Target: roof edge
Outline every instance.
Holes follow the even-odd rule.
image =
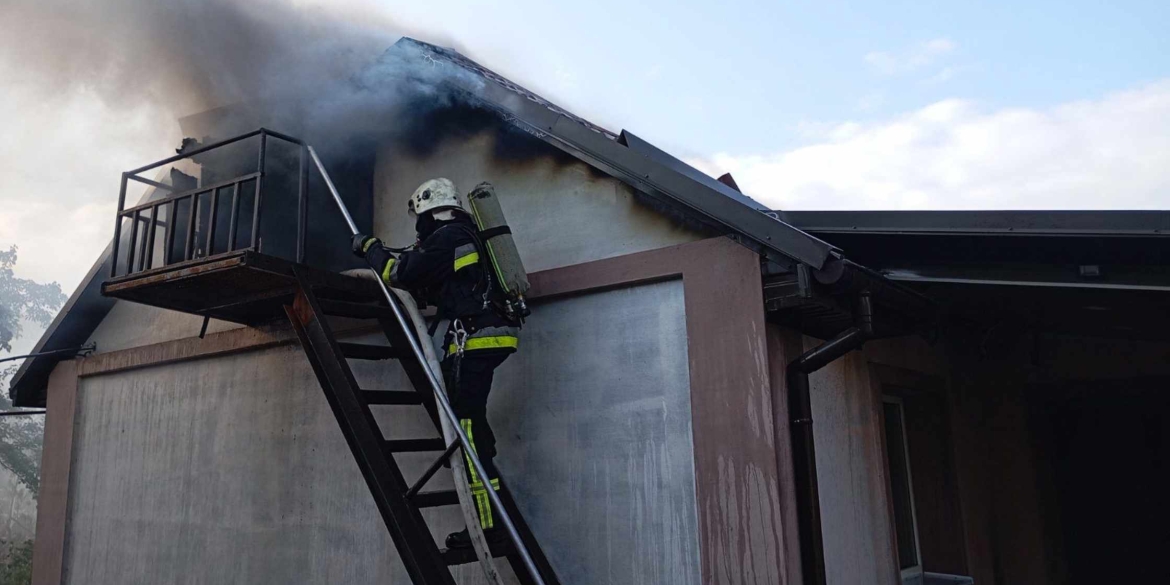
[[[101,294],[101,286],[111,267],[113,237],[41,336],[31,353],[37,353],[82,346],[116,303],[116,299],[108,298]],[[65,354],[39,356],[25,359],[10,382],[8,394],[15,406],[28,407],[40,407],[45,405],[48,378],[56,364],[72,357]],[[141,204],[166,194],[151,186],[144,191],[136,204]],[[155,176],[155,182],[165,183],[170,180],[167,171],[160,170]],[[121,246],[128,246],[130,235],[125,229],[121,236]]]
[[[76,347],[84,344],[92,332],[113,306],[116,300],[103,297],[100,291],[103,275],[109,271],[112,246],[111,241],[46,329],[30,353],[38,353]],[[45,403],[48,377],[58,362],[73,357],[65,354],[39,356],[25,359],[10,382],[8,395],[16,407],[42,407]]]
[[[664,198],[682,210],[706,222],[737,233],[766,255],[776,260],[797,261],[820,269],[837,248],[785,222],[770,211],[752,206],[744,195],[730,196],[724,193],[724,186],[714,187],[673,167],[668,160],[656,160],[655,152],[666,153],[647,143],[642,152],[625,144],[614,134],[584,120],[500,76],[455,51],[405,37],[395,45],[428,50],[436,56],[479,76],[483,83],[483,87],[468,87],[456,79],[450,79],[451,87],[495,110],[510,123],[642,192],[653,197]]]
[[[967,211],[778,211],[778,215],[803,230],[820,233],[902,234],[907,235],[997,235],[1072,236],[1134,236],[1157,237],[1170,236],[1170,211],[1150,210],[971,210]]]

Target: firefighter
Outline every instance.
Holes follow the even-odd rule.
[[[416,221],[417,242],[415,247],[396,254],[376,238],[361,233],[353,237],[353,253],[366,259],[388,285],[407,290],[438,309],[436,320],[450,320],[443,343],[445,351],[442,367],[452,407],[489,477],[481,478],[467,460],[468,478],[482,528],[489,538],[498,537],[501,532],[494,518],[486,490],[499,488],[498,473],[494,464],[496,440],[486,417],[486,406],[495,370],[517,349],[519,324],[509,319],[500,307],[502,293],[493,284],[490,260],[479,237],[476,225],[468,213],[454,184],[444,177],[425,181],[411,196],[407,209]],[[449,548],[470,547],[467,529],[447,536],[446,543]]]

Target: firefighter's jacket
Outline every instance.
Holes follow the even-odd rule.
[[[518,344],[518,326],[500,315],[491,305],[493,294],[498,294],[498,284],[489,288],[492,266],[484,250],[480,249],[475,225],[470,218],[458,214],[454,220],[444,221],[413,250],[404,252],[396,258],[386,254],[388,258],[379,272],[384,281],[393,287],[410,290],[438,308],[438,318],[450,320],[448,354],[455,353],[452,333],[457,320],[469,334],[464,351],[493,350],[515,351]]]

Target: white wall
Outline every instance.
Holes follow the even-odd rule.
[[[404,246],[415,241],[414,222],[407,213],[407,201],[418,185],[432,177],[450,178],[464,195],[482,181],[492,182],[504,208],[526,268],[530,272],[623,255],[698,240],[702,235],[683,228],[635,200],[634,191],[621,182],[599,174],[583,163],[560,164],[551,157],[536,158],[523,165],[498,161],[493,155],[495,137],[492,132],[485,132],[466,140],[451,140],[444,143],[430,156],[418,158],[387,145],[379,153],[375,176],[375,233],[391,245]]]

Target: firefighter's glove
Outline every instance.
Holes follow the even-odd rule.
[[[369,249],[376,246],[381,248],[381,242],[376,238],[360,233],[354,235],[351,242],[351,248],[354,254],[359,257],[365,258]]]
[[[394,255],[384,246],[375,239],[376,244],[369,247],[365,255],[365,259],[370,266],[381,275],[386,272],[388,263],[395,259]]]

